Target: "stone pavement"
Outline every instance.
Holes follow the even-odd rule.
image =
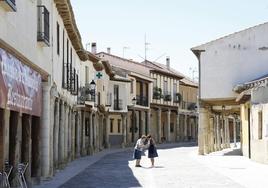
[[[200,163],[208,167],[215,172],[217,172],[231,179],[235,182],[245,187],[250,188],[264,188],[268,187],[268,177],[267,179],[268,171],[268,165],[262,164],[255,162],[244,156],[240,156],[241,152],[240,149],[233,148],[226,149],[222,151],[212,153],[208,155],[204,156],[199,156],[193,151],[191,157],[196,160]]]
[[[104,151],[92,156],[81,158],[71,163],[68,167],[61,171],[51,180],[42,184],[37,188],[50,187],[75,188],[105,187],[109,188],[118,187],[153,187],[200,188],[229,188],[251,187],[249,188],[267,187],[268,182],[263,180],[268,171],[268,166],[255,163],[241,156],[232,156],[236,152],[230,149],[204,156],[197,156],[197,147],[189,144],[181,144],[159,145],[158,148],[159,158],[156,158],[156,168],[150,168],[150,160],[144,156],[141,163],[143,167],[139,168],[134,167],[135,161],[132,160],[132,148],[122,149],[113,149]],[[257,171],[261,168],[261,172]]]

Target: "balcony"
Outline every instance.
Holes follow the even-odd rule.
[[[190,102],[189,102],[187,106],[187,109],[193,111],[194,109],[195,111],[197,107],[196,103]]]
[[[136,104],[139,105],[144,106],[148,106],[148,97],[144,96],[136,95]]]
[[[173,96],[173,102],[176,103],[181,103],[182,97],[183,96],[179,93],[175,93]]]
[[[164,101],[171,101],[172,100],[171,93],[169,92],[165,92],[164,95]]]
[[[38,26],[37,37],[37,41],[43,46],[49,46],[50,42],[50,27],[49,12],[45,6],[41,5],[36,7],[38,8]]]
[[[190,111],[196,110],[196,103],[190,102],[182,101],[181,106],[182,109],[187,110],[192,110]]]
[[[162,98],[163,98],[162,93],[162,89],[157,87],[154,87],[153,90],[153,99],[157,99],[158,100]]]
[[[78,83],[79,85],[78,78],[79,80],[78,75],[78,73],[77,75],[74,68],[73,77],[73,79],[71,83],[71,94],[74,95],[78,95],[78,90],[79,86]]]
[[[122,99],[117,99],[119,100],[115,99],[114,102],[114,110],[123,110],[123,103]]]
[[[77,100],[78,104],[85,104],[85,101],[94,102],[96,101],[95,91],[94,93],[89,93],[86,87],[80,87],[78,91],[78,98]]]
[[[6,10],[8,12],[16,12],[17,8],[16,10],[16,1],[14,0],[0,0],[0,6]]]

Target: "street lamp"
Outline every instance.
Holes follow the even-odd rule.
[[[93,94],[95,93],[96,84],[93,79],[90,83],[90,93]]]
[[[132,102],[133,106],[135,106],[137,101],[135,97],[133,97]]]

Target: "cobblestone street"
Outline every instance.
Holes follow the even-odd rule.
[[[263,177],[256,178],[256,174],[258,170],[264,171],[268,169],[267,165],[257,164],[241,156],[237,156],[237,150],[226,150],[222,152],[214,153],[205,157],[197,155],[197,147],[187,145],[173,148],[167,145],[165,149],[157,149],[160,157],[156,159],[156,164],[155,168],[150,168],[150,162],[148,158],[144,156],[141,163],[142,168],[136,168],[132,159],[132,151],[129,149],[106,155],[96,162],[89,166],[73,177],[59,184],[58,185],[62,188],[71,188],[75,187],[79,188],[94,187],[167,187],[181,187],[185,188],[196,187],[212,188],[223,187],[233,187],[237,188],[242,187],[262,187],[263,183],[266,183]],[[49,187],[56,187],[55,180],[54,183],[41,186],[42,188]],[[64,169],[61,173],[64,175]]]

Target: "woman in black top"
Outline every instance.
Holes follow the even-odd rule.
[[[157,149],[156,148],[156,144],[154,140],[151,136],[152,135],[148,135],[147,137],[149,146],[148,151],[148,158],[152,159],[151,160],[151,167],[154,167],[154,158],[157,157],[158,157]]]

